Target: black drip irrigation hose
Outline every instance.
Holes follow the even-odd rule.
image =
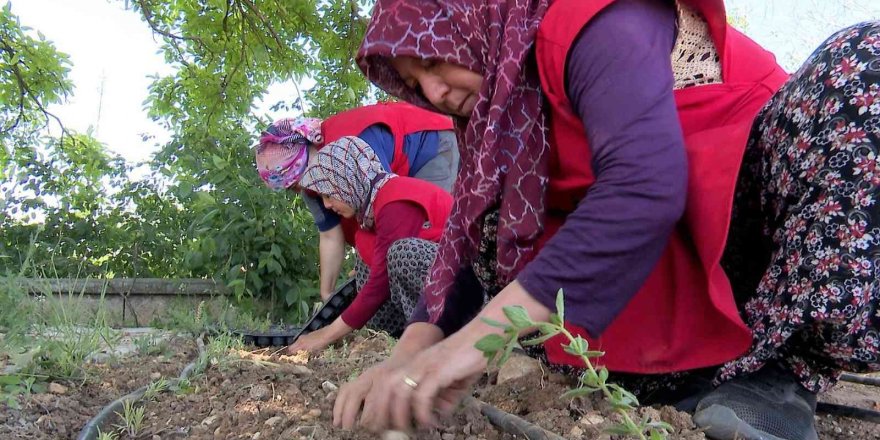
[[[841,381],[856,383],[865,385],[876,386],[880,387],[880,377],[875,377],[865,376],[848,373],[843,373],[840,377]]]
[[[149,386],[149,384],[115,400],[103,408],[97,415],[87,422],[78,435],[77,440],[96,440],[99,435],[99,428],[111,417],[122,411],[126,402],[131,401],[136,401],[142,398]],[[195,368],[200,358],[204,357],[205,351],[205,347],[202,334],[197,338],[198,354],[195,360],[184,367],[177,379],[178,382],[187,379]]]
[[[823,402],[818,402],[816,410],[819,413],[851,418],[880,424],[880,411],[838,404]],[[880,378],[857,375],[849,373],[843,373],[840,377],[841,381],[854,383],[871,386],[876,386],[880,387]]]
[[[565,440],[564,438],[527,421],[515,415],[506,412],[478,399],[469,396],[465,398],[464,402],[465,406],[476,408],[494,425],[500,428],[506,432],[517,436],[521,436],[527,440]]]

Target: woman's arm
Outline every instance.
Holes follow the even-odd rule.
[[[553,308],[557,291],[563,287],[568,318],[596,336],[606,328],[643,284],[659,259],[673,229],[683,212],[686,197],[687,167],[683,137],[673,94],[673,78],[670,53],[675,41],[675,10],[671,4],[646,0],[619,0],[591,21],[572,48],[566,71],[568,95],[575,111],[582,119],[592,155],[592,167],[596,180],[573,213],[568,215],[563,226],[517,278],[524,288],[545,306]]]
[[[326,231],[319,231],[319,257],[320,279],[320,293],[322,300],[326,301],[333,292],[342,267],[345,253],[345,239],[343,230],[341,224],[339,224]]]
[[[387,267],[387,258],[388,250],[395,241],[405,238],[417,237],[427,218],[422,208],[411,202],[399,201],[386,204],[375,220],[376,241],[370,271],[369,278],[352,303],[341,315],[342,320],[351,327],[356,329],[364,326],[390,296],[390,288]]]

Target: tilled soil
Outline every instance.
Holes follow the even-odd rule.
[[[93,417],[108,403],[151,382],[157,377],[173,378],[178,376],[183,367],[194,358],[197,350],[194,340],[189,338],[174,338],[168,342],[169,356],[149,356],[137,354],[100,364],[90,365],[85,384],[60,382],[63,388],[54,387],[56,392],[42,393],[24,397],[21,402],[21,409],[13,409],[0,404],[0,439],[74,439],[87,421]]]
[[[185,394],[164,393],[146,405],[144,425],[134,437],[123,433],[120,439],[300,439],[361,440],[378,438],[371,433],[346,431],[332,427],[332,409],[337,387],[386,357],[390,350],[388,340],[382,336],[361,334],[343,349],[332,350],[317,358],[283,356],[266,351],[238,352],[235,359],[213,365],[206,374],[193,379],[193,391]],[[125,359],[114,365],[98,366],[97,378],[80,387],[71,386],[64,395],[38,394],[26,400],[21,411],[0,408],[0,439],[15,438],[56,439],[74,438],[85,422],[111,401],[151,381],[150,375],[157,372],[166,377],[175,377],[195,355],[194,344],[188,340],[177,340],[172,345],[176,354],[170,358],[137,356]],[[616,439],[604,432],[614,421],[603,403],[594,399],[563,401],[558,397],[571,386],[571,378],[553,374],[531,374],[498,385],[494,373],[483,378],[475,393],[477,398],[571,440]],[[420,432],[410,438],[432,440],[508,440],[522,437],[498,430],[473,408],[463,408],[440,429]],[[880,439],[880,425],[844,418],[819,415],[816,420],[821,439]],[[880,410],[880,392],[873,387],[844,383],[821,400]],[[639,409],[641,415],[670,422],[677,430],[668,438],[691,440],[706,438],[694,427],[689,415],[665,407]]]
[[[345,431],[332,427],[332,409],[337,387],[388,355],[388,341],[381,337],[358,337],[348,351],[339,351],[311,360],[262,352],[239,353],[242,358],[226,366],[213,369],[195,383],[200,387],[197,393],[182,395],[166,394],[146,406],[146,426],[137,436],[120,438],[263,439],[310,439],[355,440],[376,439],[376,435],[364,432]],[[558,398],[569,386],[567,377],[549,375],[545,377],[531,375],[499,385],[488,386],[488,376],[477,390],[477,397],[503,410],[571,439],[611,438],[602,432],[613,422],[600,414],[601,405],[590,401],[567,402]],[[441,429],[419,432],[413,437],[430,440],[501,440],[523,438],[498,430],[473,408],[464,408]],[[673,424],[678,431],[669,438],[693,440],[705,438],[702,433],[695,431],[689,416],[666,407],[660,410],[648,408],[641,411],[654,418],[661,418]],[[257,363],[253,360],[271,362],[272,365]]]

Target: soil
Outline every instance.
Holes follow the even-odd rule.
[[[335,388],[384,358],[390,350],[388,339],[379,335],[361,333],[346,345],[311,359],[277,354],[269,350],[239,351],[233,361],[217,363],[203,375],[193,379],[193,391],[185,394],[165,393],[146,405],[144,425],[136,436],[121,435],[119,439],[303,439],[362,440],[378,438],[370,433],[345,431],[331,427],[332,408],[336,393]],[[82,386],[70,385],[65,395],[39,394],[26,399],[21,410],[0,409],[0,438],[62,439],[75,437],[84,423],[109,402],[151,381],[150,375],[157,372],[166,377],[174,377],[195,355],[194,343],[186,338],[173,341],[174,356],[166,358],[134,356],[110,365],[96,366],[96,377]],[[494,373],[484,377],[475,393],[477,398],[571,440],[592,439],[613,440],[604,430],[614,422],[602,414],[610,414],[600,401],[590,399],[567,402],[557,397],[570,387],[571,379],[550,373],[529,375],[498,385]],[[497,429],[473,408],[464,408],[442,428],[418,433],[413,438],[432,440],[507,440],[521,438]],[[880,439],[880,426],[857,420],[819,415],[816,420],[821,439]],[[880,389],[843,382],[833,392],[821,397],[824,401],[880,410]],[[704,435],[695,429],[689,415],[666,408],[640,408],[642,415],[672,423],[677,431],[668,438],[688,440],[705,439]]]
[[[151,356],[134,353],[117,359],[110,359],[105,363],[88,365],[86,383],[72,382],[56,382],[66,389],[61,393],[48,392],[26,396],[21,399],[21,409],[13,409],[0,404],[0,439],[74,439],[87,421],[93,417],[108,403],[153,381],[157,374],[168,379],[177,377],[184,366],[194,358],[197,351],[193,338],[175,337],[168,341],[166,355]]]

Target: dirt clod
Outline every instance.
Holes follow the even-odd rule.
[[[253,386],[250,390],[249,395],[251,399],[259,401],[267,401],[271,397],[271,393],[270,388],[262,384],[258,384]]]
[[[67,393],[69,388],[65,386],[55,382],[51,382],[48,387],[48,391],[53,394],[59,395],[63,395]]]
[[[507,361],[498,371],[497,384],[503,384],[513,380],[532,375],[542,376],[544,373],[543,369],[539,361],[524,355],[514,354]]]

